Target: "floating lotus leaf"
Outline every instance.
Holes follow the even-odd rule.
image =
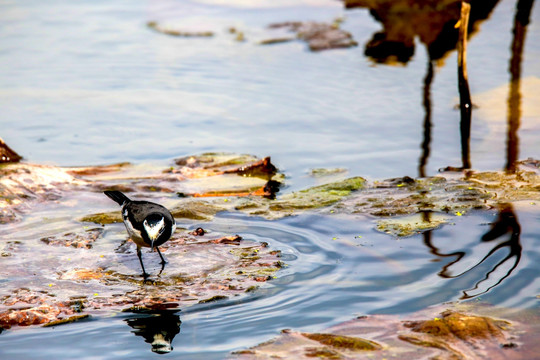
[[[294,215],[307,211],[338,214],[368,214],[381,217],[378,228],[400,237],[431,229],[472,209],[485,209],[516,199],[532,202],[540,200],[540,180],[538,162],[532,159],[522,162],[518,173],[482,172],[446,172],[434,177],[415,179],[408,177],[369,182],[358,176],[284,194],[267,188],[271,182],[280,183],[284,178],[268,158],[260,159],[232,154],[205,154],[179,159],[171,169],[122,163],[103,167],[65,168],[18,163],[0,166],[0,219],[5,233],[23,231],[30,224],[40,222],[40,235],[0,242],[0,251],[5,279],[0,290],[0,326],[44,324],[59,320],[77,320],[79,315],[135,308],[175,309],[209,301],[223,301],[256,289],[274,276],[283,265],[279,260],[279,253],[261,244],[229,234],[206,233],[203,229],[191,233],[181,229],[161,248],[169,263],[161,274],[155,253],[142,253],[153,277],[143,284],[134,244],[129,242],[119,212],[101,192],[106,188],[121,188],[131,197],[153,200],[169,208],[178,220],[207,222],[220,211],[238,211],[271,219]],[[332,354],[340,350],[311,344],[309,354]],[[266,196],[270,191],[276,198]],[[408,215],[401,219],[394,215]]]
[[[529,319],[539,318],[538,310],[533,316],[529,310],[520,312],[477,304],[448,304],[427,309],[407,316],[408,320],[403,320],[397,316],[383,315],[362,316],[350,321],[337,325],[318,333],[310,333],[285,330],[278,337],[249,349],[237,351],[230,356],[231,359],[270,359],[279,358],[310,359],[314,358],[335,359],[459,359],[521,359],[534,358],[540,349],[534,334],[538,333],[539,324]],[[527,325],[520,321],[529,316]],[[498,314],[509,318],[507,319],[495,318]]]

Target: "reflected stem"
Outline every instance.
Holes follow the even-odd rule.
[[[460,128],[461,142],[462,164],[462,169],[467,169],[471,168],[470,155],[470,138],[471,126],[472,104],[468,80],[466,59],[468,26],[470,10],[470,4],[462,0],[458,46],[458,86],[460,97]]]
[[[434,68],[432,59],[428,61],[428,66],[426,75],[424,79],[423,94],[423,105],[425,112],[424,121],[423,128],[424,126],[423,141],[421,145],[422,151],[420,159],[419,168],[419,177],[425,177],[425,167],[427,163],[430,153],[431,134],[432,122],[431,120],[432,116],[431,91],[431,85],[433,81],[434,73],[433,68]]]
[[[514,20],[513,37],[511,48],[512,55],[510,60],[509,71],[511,75],[508,102],[507,151],[507,161],[505,167],[506,173],[515,173],[519,154],[519,144],[518,131],[520,126],[521,110],[521,95],[520,91],[521,67],[527,27],[532,9],[534,0],[518,0],[517,7]]]

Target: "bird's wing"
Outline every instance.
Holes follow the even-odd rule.
[[[142,230],[144,220],[149,214],[156,213],[160,213],[166,218],[169,211],[161,205],[149,202],[141,201],[134,201],[136,202],[131,202],[126,205],[126,210],[128,210],[128,215],[130,221],[137,230]]]

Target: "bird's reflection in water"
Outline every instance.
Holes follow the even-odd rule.
[[[126,319],[127,324],[134,329],[133,333],[144,338],[147,343],[151,344],[151,351],[160,354],[165,354],[170,352],[173,350],[172,343],[173,339],[180,331],[180,327],[181,323],[180,318],[174,311],[163,311],[162,312],[151,314],[145,314],[135,318]]]
[[[451,274],[449,268],[460,261],[466,252],[460,251],[449,253],[443,253],[432,244],[431,239],[431,232],[424,233],[424,242],[430,249],[431,253],[440,257],[454,257],[456,258],[444,266],[438,274],[440,276],[444,278],[457,278],[469,273],[482,264],[491,257],[499,250],[507,248],[508,254],[499,261],[485,274],[483,278],[476,282],[475,286],[469,289],[463,291],[463,295],[460,299],[467,299],[484,294],[500,284],[511,275],[520,262],[522,249],[520,242],[520,238],[521,228],[511,204],[501,204],[499,208],[499,212],[497,220],[493,223],[491,229],[480,238],[482,242],[500,241],[478,262],[466,270],[457,274]],[[481,284],[489,280],[491,275],[500,267],[509,261],[510,267],[505,271],[495,273],[500,275],[496,278],[491,280],[492,284],[483,290],[478,291]]]

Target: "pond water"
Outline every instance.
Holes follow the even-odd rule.
[[[462,299],[466,294],[473,301],[480,301],[510,308],[538,308],[537,294],[540,290],[537,265],[540,260],[540,214],[527,211],[530,207],[517,206],[514,210],[517,221],[522,227],[516,238],[507,233],[491,241],[481,241],[482,236],[490,230],[489,224],[497,219],[497,212],[478,212],[460,218],[453,224],[424,234],[398,240],[373,230],[374,223],[369,219],[337,219],[326,216],[304,215],[277,221],[264,221],[241,216],[223,215],[204,227],[217,231],[236,231],[246,239],[268,242],[271,247],[282,250],[283,259],[288,265],[277,278],[249,296],[212,304],[196,305],[170,316],[171,323],[163,322],[146,324],[150,334],[165,331],[173,334],[171,357],[187,359],[222,359],[231,351],[266,341],[285,328],[309,331],[317,331],[359,315],[372,314],[404,314],[420,310],[432,305]],[[52,357],[63,359],[105,359],[110,358],[143,359],[159,356],[150,351],[151,346],[129,324],[137,319],[148,319],[147,315],[121,313],[115,315],[52,328],[15,329],[4,332],[0,337],[2,359],[44,359]],[[500,244],[501,248],[490,254]]]
[[[117,0],[84,2],[5,1],[0,4],[0,136],[29,162],[62,165],[93,165],[127,161],[138,163],[168,163],[175,157],[210,151],[227,151],[268,156],[287,175],[285,192],[300,189],[318,181],[307,175],[312,168],[347,168],[349,175],[375,179],[436,174],[439,168],[462,165],[460,114],[454,107],[459,101],[455,50],[436,58],[418,38],[413,41],[414,55],[405,63],[392,66],[365,56],[365,44],[384,26],[365,9],[344,9],[342,2],[321,0],[297,2],[201,1],[130,2]],[[273,222],[226,213],[203,225],[209,229],[233,232],[282,250],[288,267],[266,286],[239,301],[196,306],[169,316],[170,323],[147,325],[154,330],[166,329],[175,335],[170,358],[197,359],[222,359],[230,352],[268,340],[285,328],[316,331],[359,315],[379,313],[404,314],[464,297],[506,307],[531,308],[539,307],[540,213],[528,204],[517,204],[513,209],[520,228],[517,237],[507,234],[492,241],[480,241],[498,215],[496,211],[471,213],[435,231],[399,240],[374,231],[373,219],[304,215]],[[540,157],[540,40],[540,6],[533,6],[520,62],[519,112],[509,109],[510,85],[515,1],[498,1],[485,21],[478,21],[468,45],[468,72],[473,104],[469,159],[474,170],[500,170],[508,163],[508,148],[517,149],[519,159]],[[0,335],[1,359],[124,359],[157,358],[143,337],[134,334],[137,314],[118,314],[59,327],[9,330]],[[311,53],[300,40],[266,47],[254,42],[272,36],[267,24],[292,20],[333,22],[336,17],[346,18],[341,27],[352,33],[359,47]],[[154,32],[145,25],[152,20],[182,29],[215,31],[212,38],[179,38]],[[39,236],[39,223],[26,224],[21,240]],[[237,42],[227,30],[230,26],[245,32],[246,42]],[[2,234],[2,238],[18,239],[18,233]],[[520,121],[511,123],[516,112]],[[503,247],[490,254],[499,243]]]

